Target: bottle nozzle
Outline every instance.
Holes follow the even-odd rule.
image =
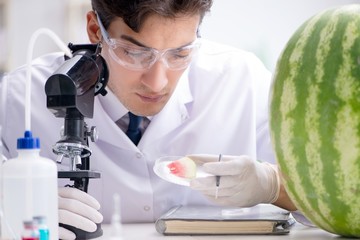
[[[39,138],[35,138],[32,136],[32,132],[27,130],[26,132],[25,130],[24,137],[22,138],[18,138],[17,141],[17,149],[40,149],[40,142]]]

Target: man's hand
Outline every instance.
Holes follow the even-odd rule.
[[[103,217],[99,211],[100,205],[98,201],[87,193],[75,188],[69,187],[58,188],[59,196],[59,223],[70,225],[88,232],[94,232],[97,228],[96,223],[102,223]],[[70,240],[77,238],[74,233],[64,228],[59,227],[59,239]]]
[[[191,158],[197,163],[203,164],[203,170],[206,172],[214,175],[214,177],[197,178],[192,180],[190,183],[190,187],[201,192],[213,201],[219,204],[223,205],[243,207],[248,207],[256,205],[260,203],[273,203],[278,199],[280,190],[280,181],[277,169],[277,167],[267,163],[262,163],[254,160],[247,156],[222,156],[221,161],[218,163],[219,155],[210,155],[200,154],[198,155],[188,155],[187,157]],[[220,181],[217,198],[215,198],[216,188],[216,180],[215,176],[220,176]]]

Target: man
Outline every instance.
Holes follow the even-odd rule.
[[[273,165],[274,157],[270,143],[267,118],[267,101],[271,75],[254,55],[240,50],[206,41],[198,37],[200,25],[204,15],[210,10],[212,0],[118,1],[92,0],[93,10],[87,14],[87,30],[90,42],[102,44],[102,55],[106,61],[109,69],[108,93],[105,97],[99,96],[95,99],[94,118],[85,120],[89,126],[96,126],[100,133],[98,141],[89,145],[92,150],[91,163],[92,168],[101,172],[101,179],[90,181],[89,194],[70,188],[59,188],[59,219],[61,223],[72,225],[87,231],[96,230],[95,223],[110,221],[112,210],[112,195],[119,192],[121,199],[122,222],[151,222],[175,205],[217,204],[247,207],[262,203],[271,203],[290,210],[295,209],[280,182],[277,168]],[[59,140],[58,133],[64,121],[54,117],[46,107],[44,89],[45,80],[65,61],[60,54],[51,54],[33,61],[32,132],[41,139],[41,154],[54,159],[52,145]],[[22,135],[23,120],[25,68],[21,68],[5,76],[2,86],[3,101],[2,112],[3,139],[9,150],[7,157],[15,155],[16,138]],[[198,162],[204,162],[204,170],[215,176],[191,180],[190,187],[178,185],[164,181],[153,172],[155,160],[163,156],[187,156]],[[142,117],[142,136],[138,143],[133,143],[125,134],[129,120],[128,112]],[[75,239],[73,232],[61,228],[60,239]],[[220,177],[220,185],[216,196],[215,175]],[[219,153],[222,157],[219,163]]]

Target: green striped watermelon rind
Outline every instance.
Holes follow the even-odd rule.
[[[313,222],[322,229],[340,235],[354,237],[360,237],[360,4],[352,4],[329,9],[317,14],[304,23],[294,34],[285,47],[277,63],[271,88],[270,99],[270,121],[271,137],[276,156],[283,178],[285,188],[297,207]]]

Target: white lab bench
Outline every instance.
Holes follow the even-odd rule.
[[[294,224],[290,230],[290,233],[285,235],[238,235],[200,236],[166,236],[162,235],[157,232],[153,223],[147,223],[143,224],[123,224],[122,227],[123,235],[121,240],[144,240],[142,239],[151,240],[205,240],[236,240],[250,239],[263,240],[280,240],[284,239],[307,240],[315,240],[332,239],[336,240],[345,239],[350,239],[352,238],[339,237],[338,235],[332,234],[318,228],[308,227],[303,225],[299,223]],[[102,226],[104,233],[102,237],[98,238],[100,240],[110,240],[111,232],[110,225],[104,225]]]

